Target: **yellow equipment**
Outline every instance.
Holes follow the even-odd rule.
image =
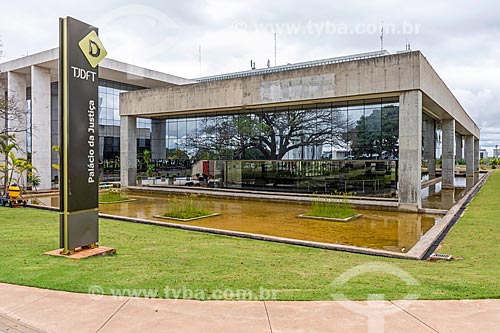
[[[13,184],[9,186],[8,191],[9,197],[12,199],[16,199],[20,196],[21,190],[19,186],[16,185],[18,184]]]
[[[0,205],[12,207],[21,206],[25,207],[27,204],[27,200],[23,199],[21,193],[21,188],[16,184],[14,183],[8,186],[7,192],[5,196],[0,198]]]

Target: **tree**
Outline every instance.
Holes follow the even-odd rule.
[[[258,117],[263,122],[261,134],[257,136],[258,143],[255,147],[259,149],[266,159],[281,160],[289,152],[297,148],[322,146],[327,143],[333,144],[337,144],[341,142],[345,126],[342,122],[342,119],[337,112],[332,112],[328,107],[327,109],[307,110],[308,109],[292,110],[286,112],[268,113],[264,113]]]
[[[397,157],[399,136],[398,131],[399,126],[398,121],[398,108],[393,106],[387,106],[379,110],[375,110],[367,116],[363,115],[356,123],[355,127],[355,134],[352,141],[352,150],[355,158],[364,158],[368,157],[373,158],[375,154],[380,158],[386,158],[393,159]]]
[[[1,178],[3,181],[3,193],[6,193],[9,182],[10,184],[9,177],[10,171],[9,156],[12,151],[18,146],[15,142],[15,137],[6,134],[0,133],[0,153],[2,154],[4,163],[0,164],[0,168]]]
[[[184,161],[189,159],[189,157],[187,153],[183,150],[179,148],[166,148],[166,158],[169,160],[177,160]]]
[[[191,148],[198,149],[197,157],[201,157],[199,153],[200,151],[207,155],[213,155],[220,159],[256,159],[279,160],[283,159],[287,153],[295,149],[307,147],[318,147],[328,143],[334,145],[339,144],[344,139],[346,124],[344,122],[345,118],[338,112],[333,111],[329,108],[321,109],[306,109],[302,109],[246,114],[209,117],[203,119],[195,136],[188,137],[186,145]]]
[[[22,183],[24,178],[25,174],[32,178],[37,177],[35,173],[37,170],[28,159],[24,158],[16,157],[15,153],[19,148],[14,136],[12,135],[0,134],[0,152],[3,156],[4,162],[0,164],[0,177],[3,182],[3,193],[6,193],[9,185],[13,182]]]
[[[142,156],[146,165],[146,173],[148,177],[152,177],[153,176],[154,168],[155,170],[154,165],[152,162],[151,151],[147,150],[144,150]]]

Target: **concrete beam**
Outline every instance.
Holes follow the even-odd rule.
[[[100,77],[106,79],[133,84],[138,86],[152,88],[174,85],[192,84],[198,82],[196,81],[148,69],[125,63],[108,58],[106,58],[99,64]],[[52,70],[52,73],[57,76],[58,70],[58,66],[59,48],[54,48],[0,64],[0,72],[5,72],[14,71],[25,74],[29,74],[31,70],[31,66],[40,66]]]
[[[416,211],[421,207],[421,169],[422,147],[422,93],[417,89],[412,91],[404,92],[400,94],[399,118],[399,173],[398,177],[399,185],[399,206],[401,210]]]
[[[51,94],[50,96],[51,89],[50,70],[36,66],[32,66],[31,71],[31,95],[32,117],[32,163],[37,169],[37,173],[40,178],[39,189],[51,189],[51,157],[52,153],[51,146]]]
[[[466,172],[466,176],[471,178],[474,174],[475,167],[474,166],[474,157],[475,153],[474,148],[474,137],[471,135],[465,137],[465,150]]]
[[[420,52],[410,52],[403,54],[383,56],[379,57],[290,70],[279,71],[272,73],[186,85],[144,90],[120,94],[120,115],[124,116],[129,115],[147,117],[197,111],[210,112],[220,110],[247,107],[257,107],[282,103],[293,103],[362,95],[385,94],[391,93],[392,97],[398,94],[394,92],[419,89],[419,70]]]
[[[137,122],[136,117],[129,116],[125,117],[121,116],[120,119],[120,173],[121,185],[125,187],[136,185],[137,169],[137,133],[136,124]]]
[[[441,119],[452,118],[456,120],[457,124],[467,132],[479,138],[480,134],[480,129],[462,107],[460,103],[447,86],[435,71],[425,57],[420,53],[421,58],[419,62],[420,68],[420,88],[444,113],[441,117]]]
[[[454,188],[454,168],[455,160],[454,162],[455,152],[455,119],[446,119],[442,121],[442,177],[443,179],[442,184],[442,188]]]

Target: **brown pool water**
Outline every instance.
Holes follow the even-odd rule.
[[[369,210],[356,210],[363,216],[349,222],[336,222],[298,218],[297,215],[307,212],[310,206],[306,204],[292,203],[282,203],[258,201],[211,198],[199,196],[195,200],[200,202],[205,209],[221,215],[188,222],[170,221],[175,223],[227,230],[275,236],[295,239],[372,248],[398,252],[407,252],[435,223],[440,217],[434,215],[414,214]],[[128,195],[136,201],[110,204],[101,204],[99,208],[102,213],[160,221],[164,222],[169,220],[152,217],[156,215],[163,214],[172,201],[173,195],[162,195],[142,196]],[[38,203],[57,207],[59,203],[57,197],[37,198]]]

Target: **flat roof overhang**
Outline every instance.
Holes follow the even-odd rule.
[[[399,96],[403,91],[422,90],[422,100],[423,112],[437,120],[455,119],[457,132],[466,135],[473,135],[479,138],[480,130],[448,88],[419,51],[415,51],[346,62],[303,68],[252,76],[205,82],[174,87],[168,87],[124,93],[120,97],[120,115],[141,117],[145,118],[174,116],[225,111],[250,110],[262,108],[364,99]]]
[[[196,81],[148,69],[107,58],[99,64],[99,73],[101,78],[105,79],[134,85],[146,88],[155,88],[196,83]],[[11,71],[27,75],[28,79],[31,75],[31,66],[39,66],[50,70],[51,78],[52,83],[58,81],[58,74],[59,66],[58,62],[59,54],[59,48],[52,49],[0,64],[0,72],[7,72]]]

